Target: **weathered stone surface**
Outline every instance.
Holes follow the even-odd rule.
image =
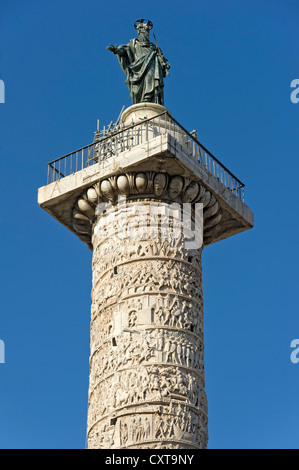
[[[204,448],[207,444],[207,402],[204,387],[204,359],[201,258],[201,249],[185,249],[185,235],[165,237],[160,229],[156,236],[132,239],[122,237],[122,229],[115,237],[106,236],[103,227],[109,227],[110,214],[116,210],[111,204],[106,212],[99,217],[95,223],[92,237],[93,251],[93,275],[89,403],[88,422],[88,448],[189,448]],[[142,204],[157,203],[156,199],[147,198]],[[132,200],[127,203],[133,206],[137,203]],[[173,217],[169,225],[173,228]]]

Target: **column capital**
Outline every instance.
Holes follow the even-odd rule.
[[[222,217],[221,210],[215,197],[212,193],[197,182],[189,179],[180,175],[169,175],[168,173],[147,171],[148,172],[132,172],[106,178],[86,189],[78,198],[72,210],[72,223],[73,229],[80,240],[86,243],[91,250],[92,248],[91,240],[92,236],[92,228],[96,218],[96,209],[97,205],[103,202],[109,202],[113,205],[118,203],[118,196],[124,196],[131,200],[141,201],[145,198],[151,198],[155,201],[161,201],[169,203],[175,202],[180,204],[191,203],[193,207],[195,203],[201,203],[203,208],[203,238],[204,244],[210,242],[214,235],[217,234],[217,227]]]

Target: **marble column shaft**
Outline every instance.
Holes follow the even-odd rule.
[[[168,207],[167,230],[163,229],[163,215],[156,215],[157,226],[150,232],[149,217],[142,218],[135,239],[128,227],[136,222],[136,199],[126,200],[127,220],[116,225],[123,215],[117,205],[110,203],[106,205],[106,210],[97,217],[93,227],[93,274],[88,432],[88,448],[205,448],[207,444],[207,402],[204,386],[204,351],[201,255],[202,247],[186,248],[186,236],[181,218],[179,219],[170,202],[162,199],[144,197],[139,200],[149,215],[151,206],[163,203],[164,212]]]

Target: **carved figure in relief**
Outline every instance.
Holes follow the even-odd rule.
[[[166,340],[165,345],[165,351],[164,355],[166,363],[167,362],[174,362],[174,355],[176,351],[176,343],[174,342],[174,338],[175,337],[171,336]]]
[[[149,386],[149,393],[150,391],[152,396],[156,396],[161,395],[160,390],[160,383],[158,377],[159,376],[154,376],[152,381]]]
[[[112,446],[114,443],[114,436],[115,428],[114,426],[110,426],[107,424],[106,424],[102,427],[101,432],[101,437],[100,442],[103,444],[104,448],[108,448]]]
[[[161,375],[160,380],[160,394],[161,398],[166,397],[168,396],[169,392],[169,384],[167,378],[166,379],[165,375]]]
[[[171,416],[166,416],[164,422],[164,432],[165,436],[171,437],[172,436],[174,432],[173,421],[173,417]]]
[[[126,422],[123,423],[121,420],[120,425],[120,429],[119,427],[120,435],[120,444],[121,446],[125,446],[128,440],[128,427]]]
[[[136,325],[137,321],[137,312],[134,310],[133,310],[128,313],[128,324],[129,328],[133,328]]]
[[[143,429],[141,417],[139,417],[137,422],[136,425],[136,440],[137,442],[141,440],[143,436]]]
[[[128,392],[125,392],[122,388],[118,387],[115,392],[114,396],[115,398],[114,403],[114,407],[116,408],[126,404],[128,399]]]
[[[177,301],[175,301],[172,307],[172,318],[171,325],[176,327],[181,328],[183,327],[182,322],[182,316],[181,311],[179,305]]]
[[[156,419],[155,420],[155,435],[154,435],[157,440],[159,438],[164,439],[165,437],[164,432],[164,428],[162,419],[160,415],[157,415]]]
[[[164,316],[164,311],[162,306],[159,306],[158,311],[156,311],[157,313],[159,325],[160,324],[164,323],[162,321],[162,320]]]
[[[136,422],[135,418],[133,418],[130,424],[130,430],[129,435],[131,435],[131,439],[134,443],[136,440]]]
[[[150,437],[151,433],[151,429],[149,420],[147,416],[145,417],[144,428],[144,436],[147,441]]]
[[[164,346],[164,337],[163,330],[158,330],[157,336],[156,339],[156,349],[159,351],[163,352]]]
[[[189,344],[186,340],[185,343],[185,358],[186,366],[189,367],[191,366],[190,362],[192,361],[190,361],[191,349]]]
[[[165,321],[164,319],[165,325],[169,325],[170,324],[171,314],[171,309],[169,307],[165,307],[164,310],[164,315]]]

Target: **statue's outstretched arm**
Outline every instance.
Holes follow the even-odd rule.
[[[125,56],[126,54],[125,46],[119,46],[110,44],[106,49],[111,51],[114,54],[116,54],[120,56]]]

